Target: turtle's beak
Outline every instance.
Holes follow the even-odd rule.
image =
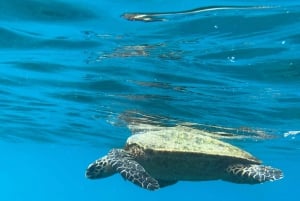
[[[87,168],[85,174],[86,177],[90,179],[94,179],[98,177],[95,176],[100,173],[97,171],[96,165],[95,163],[91,163]]]
[[[109,165],[106,159],[106,157],[103,157],[90,164],[87,168],[85,174],[86,177],[90,179],[104,178],[112,175],[117,172]]]

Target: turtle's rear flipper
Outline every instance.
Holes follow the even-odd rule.
[[[123,176],[123,178],[128,180],[139,186],[148,190],[155,190],[159,188],[160,187],[158,181],[150,176],[142,166],[136,161],[132,157],[132,156],[125,151],[121,149],[112,149],[108,154],[108,156],[111,160],[111,166],[118,172]]]
[[[158,179],[157,181],[158,181],[160,188],[175,184],[176,183],[179,181],[175,180],[162,180]]]
[[[229,176],[223,179],[229,181],[236,183],[254,184],[261,183],[268,181],[274,181],[283,178],[283,174],[281,170],[268,166],[252,164],[245,165],[241,164],[236,164],[238,165],[233,165],[228,167],[226,170]]]

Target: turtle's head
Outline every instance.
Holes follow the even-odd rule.
[[[112,168],[110,164],[107,156],[105,156],[101,158],[90,164],[87,169],[85,174],[87,178],[91,179],[104,178],[112,175],[117,172]]]

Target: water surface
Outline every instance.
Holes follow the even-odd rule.
[[[298,185],[300,113],[300,6],[297,2],[273,1],[250,1],[246,4],[235,1],[216,1],[213,6],[208,2],[155,1],[151,2],[113,2],[70,0],[48,2],[31,0],[0,1],[0,104],[2,125],[0,129],[1,158],[3,162],[1,169],[1,200],[116,200],[130,197],[134,200],[147,199],[166,200],[195,199],[226,200],[269,200],[296,199],[293,193]],[[277,182],[254,186],[230,184],[223,182],[182,182],[156,192],[148,192],[122,180],[118,175],[106,180],[91,181],[84,178],[85,167],[92,161],[114,147],[121,147],[130,133],[124,122],[120,122],[119,116],[128,113],[147,115],[156,121],[169,125],[190,121],[199,125],[215,125],[232,129],[231,133],[243,136],[248,134],[239,131],[244,128],[265,132],[272,137],[262,139],[250,138],[231,141],[256,155],[268,164],[281,168],[285,173],[285,178]],[[268,9],[241,9],[208,11],[182,15],[178,13],[203,7],[218,6],[268,6]],[[159,14],[168,12],[163,21],[131,21],[124,18],[125,13]]]

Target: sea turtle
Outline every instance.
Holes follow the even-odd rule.
[[[262,165],[261,162],[249,153],[239,148],[228,143],[212,137],[212,134],[198,129],[189,129],[184,126],[165,127],[146,125],[137,125],[135,131],[140,133],[132,135],[128,138],[124,149],[111,149],[108,154],[92,163],[88,167],[86,171],[86,177],[90,179],[104,178],[119,172],[124,178],[143,188],[150,190],[155,190],[175,183],[180,180],[191,181],[196,181],[215,180],[219,179],[235,183],[254,184],[277,180],[282,178],[283,174],[281,170],[268,166]]]

